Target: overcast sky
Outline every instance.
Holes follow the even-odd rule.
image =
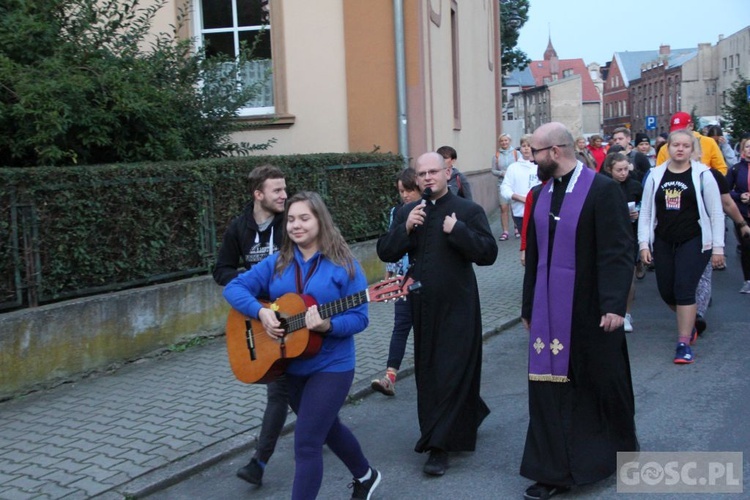
[[[699,42],[715,45],[721,33],[726,37],[750,25],[750,2],[746,0],[660,0],[640,2],[606,2],[599,0],[530,0],[529,21],[521,28],[518,46],[533,60],[542,60],[551,33],[552,43],[560,59],[582,58],[585,64],[596,62],[602,65],[611,60],[613,53],[625,51],[657,50],[661,44],[667,44],[674,48],[696,48]]]

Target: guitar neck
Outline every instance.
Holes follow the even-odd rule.
[[[319,306],[319,311],[321,318],[325,319],[342,312],[365,303],[369,301],[367,290],[365,290],[348,296]]]
[[[360,292],[350,295],[322,305],[317,306],[321,318],[326,319],[334,315],[365,303],[369,302],[368,289]],[[285,332],[290,333],[305,328],[305,312],[302,312],[286,319],[286,323]]]

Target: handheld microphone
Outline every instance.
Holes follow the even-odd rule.
[[[426,209],[426,204],[429,203],[432,192],[432,188],[428,187],[423,191],[421,198],[424,203]],[[416,229],[420,226],[415,224],[414,229]]]

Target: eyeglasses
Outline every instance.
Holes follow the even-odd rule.
[[[542,148],[536,149],[532,147],[531,149],[532,155],[533,156],[534,156],[538,153],[543,151],[553,149],[551,148],[557,147],[559,148],[571,146],[570,144],[563,144],[561,145],[554,145]]]
[[[417,177],[423,179],[427,177],[428,176],[433,177],[443,170],[446,170],[443,168],[441,169],[434,169],[418,172],[416,174]]]

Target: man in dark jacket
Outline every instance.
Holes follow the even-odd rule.
[[[618,145],[622,146],[625,150],[626,155],[633,166],[630,177],[640,182],[651,167],[650,163],[647,156],[632,147],[631,140],[632,135],[630,129],[623,127],[619,127],[614,130],[612,137],[612,143]]]
[[[287,196],[284,175],[279,168],[269,165],[263,165],[255,168],[249,175],[249,186],[253,196],[253,202],[248,204],[240,215],[233,219],[225,233],[213,273],[214,280],[221,286],[226,285],[244,270],[248,269],[279,249],[285,229],[284,213]],[[254,456],[248,464],[237,471],[237,476],[252,484],[261,485],[264,468],[274,451],[276,443],[285,423],[288,411],[288,393],[284,377],[267,384],[267,402],[257,446]]]
[[[447,166],[451,170],[451,175],[448,184],[449,190],[455,195],[469,200],[473,200],[470,183],[464,174],[459,171],[455,164],[457,157],[457,153],[455,149],[449,146],[442,146],[435,151],[443,157]]]
[[[282,172],[279,168],[269,165],[264,165],[255,168],[249,175],[249,186],[253,195],[253,202],[249,203],[240,215],[232,220],[225,233],[213,271],[214,280],[221,286],[225,285],[239,274],[264,258],[278,250],[284,230],[283,214],[287,197],[285,180]]]

